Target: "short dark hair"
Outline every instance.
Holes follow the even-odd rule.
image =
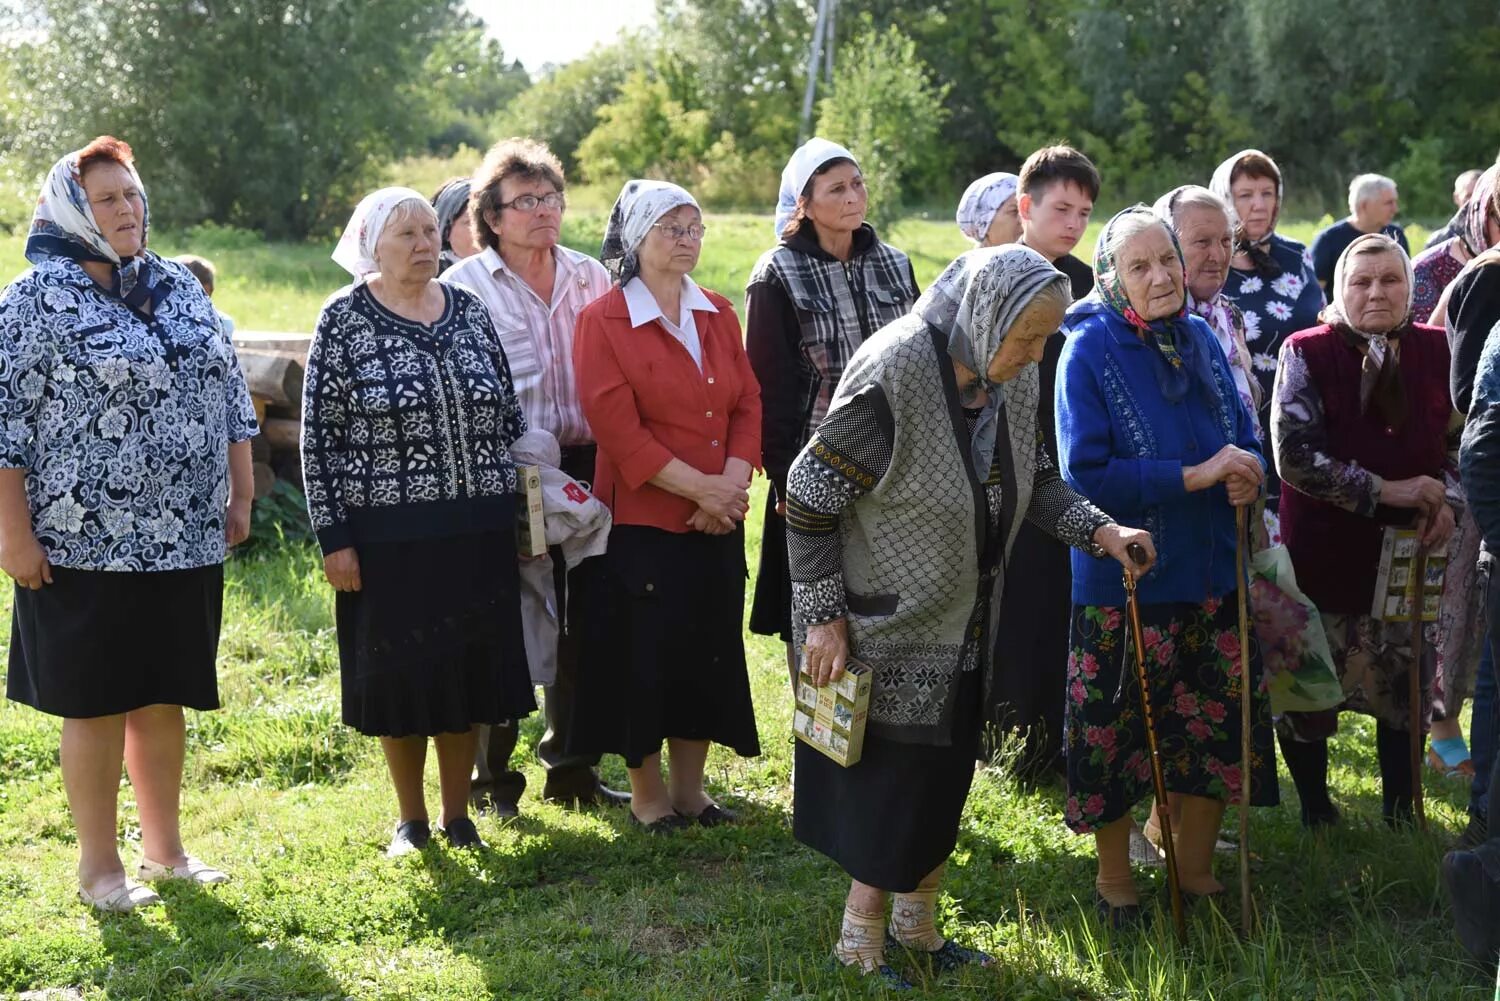
[[[819,166],[811,175],[799,194],[803,198],[811,198],[812,193],[816,179],[834,168],[845,164],[858,166],[854,160],[848,157],[834,157]],[[800,229],[802,223],[806,217],[800,204],[783,229],[782,238],[787,239],[795,235]]]
[[[78,168],[80,177],[92,167],[102,163],[115,163],[128,169],[134,166],[134,154],[129,144],[112,136],[104,135],[96,138],[89,143],[78,153]]]
[[[1048,188],[1058,184],[1072,183],[1088,194],[1091,200],[1097,200],[1101,186],[1101,177],[1096,167],[1085,154],[1064,143],[1038,149],[1027,157],[1020,170],[1018,185],[1020,192],[1035,199],[1043,195]]]
[[[565,189],[562,163],[545,144],[529,138],[514,137],[499,142],[491,147],[473,178],[469,202],[469,214],[472,233],[481,246],[499,250],[499,238],[487,223],[486,214],[498,214],[501,210],[501,185],[506,178],[517,178],[527,181],[549,181],[559,193]]]
[[[214,292],[216,276],[216,269],[210,261],[202,257],[190,254],[178,255],[173,260],[187,268],[197,279],[207,293],[211,296]]]
[[[1267,156],[1258,152],[1250,152],[1239,158],[1231,169],[1229,181],[1231,185],[1241,178],[1264,179],[1273,181],[1279,191],[1282,185],[1282,175],[1276,163]]]

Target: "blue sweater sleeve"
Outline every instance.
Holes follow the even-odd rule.
[[[1184,495],[1183,470],[1181,460],[1127,458],[1116,453],[1115,422],[1104,392],[1102,367],[1107,348],[1101,341],[1081,332],[1070,334],[1062,352],[1054,393],[1060,466],[1066,480],[1087,498],[1116,518]]]

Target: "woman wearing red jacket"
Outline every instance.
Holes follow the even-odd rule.
[[[701,213],[689,192],[666,182],[635,180],[626,184],[610,217],[600,258],[616,279],[614,288],[579,314],[573,357],[579,396],[598,445],[594,490],[615,516],[607,554],[598,559],[590,584],[599,600],[585,640],[589,677],[580,677],[577,738],[591,743],[584,751],[622,754],[630,770],[633,820],[655,833],[734,819],[705,794],[703,779],[708,744],[717,741],[748,757],[759,753],[741,630],[746,572],[743,526],[752,471],[760,466],[761,392],[744,351],[740,325],[728,300],[702,289],[688,277],[698,261],[704,232]],[[670,781],[663,782],[659,762],[663,739],[670,750]]]

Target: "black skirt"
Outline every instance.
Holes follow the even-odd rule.
[[[792,638],[791,610],[791,588],[786,540],[786,522],[784,517],[776,513],[775,490],[768,494],[764,516],[759,565],[749,620],[750,632],[760,635],[778,636],[786,643]]]
[[[514,533],[503,530],[443,538],[357,544],[362,590],[337,594],[336,617],[342,684],[343,721],[363,734],[396,737],[465,732],[474,724],[495,724],[524,717],[536,709],[521,625]]]
[[[38,590],[16,587],[7,686],[7,697],[49,714],[67,718],[85,718],[119,714],[155,704],[177,705],[204,711],[219,708],[216,674],[216,657],[222,614],[223,570],[221,563],[191,569],[147,572],[114,572],[51,567],[53,583]]]
[[[982,717],[980,670],[964,672],[957,692],[951,745],[945,746],[905,744],[867,734],[860,761],[846,769],[798,739],[796,747],[793,806],[793,833],[797,840],[834,860],[855,880],[889,892],[910,892],[951,855],[956,845],[961,817],[975,771]]]
[[[638,767],[669,738],[718,742],[749,758],[760,752],[746,663],[742,628],[746,572],[743,529],[723,536],[670,532],[646,526],[617,525],[611,530],[608,552],[575,568],[570,580],[574,589],[585,589],[589,620],[581,625],[583,644],[568,752],[582,754],[613,753],[622,755],[630,768]]]

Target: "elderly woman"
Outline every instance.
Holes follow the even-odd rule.
[[[325,576],[335,589],[344,722],[362,733],[379,737],[397,797],[399,817],[387,854],[395,856],[425,847],[431,833],[422,786],[428,736],[436,744],[441,795],[440,828],[454,848],[483,844],[467,811],[477,726],[524,716],[535,708],[522,636],[515,536],[517,473],[508,446],[527,429],[489,311],[471,291],[436,280],[440,243],[437,215],[419,192],[400,187],[377,190],[360,202],[332,257],[356,278],[325,303],[308,356],[303,407],[302,458],[309,512],[324,556]]]
[[[16,582],[7,697],[63,719],[60,760],[79,847],[78,897],[100,911],[123,912],[160,900],[154,892],[127,877],[117,849],[117,810],[122,756],[138,808],[142,854],[135,879],[219,883],[228,876],[186,854],[178,828],[186,706],[203,711],[219,708],[214,662],[220,629],[225,549],[248,535],[252,488],[249,438],[257,432],[254,412],[234,351],[203,288],[187,269],[146,249],[149,221],[146,195],[127,144],[107,135],[57,161],[44,182],[24,253],[34,267],[13,282],[0,301],[0,567]]]
[[[579,399],[572,356],[576,326],[583,308],[609,291],[610,278],[602,265],[587,254],[560,244],[566,206],[565,179],[561,162],[544,144],[525,138],[509,138],[493,145],[476,172],[467,215],[481,249],[442,276],[475,291],[488,307],[509,362],[517,395],[530,429],[549,432],[561,446],[559,469],[577,481],[592,482],[596,460],[595,440]],[[553,683],[544,687],[543,712],[546,729],[536,744],[536,756],[545,771],[541,798],[556,803],[586,805],[623,802],[625,795],[603,786],[597,774],[598,755],[568,753],[576,687],[579,631],[560,621],[555,648],[556,673]],[[516,817],[527,779],[512,761],[519,733],[519,720],[503,726],[481,728],[471,800],[481,811]],[[559,616],[583,622],[591,613],[578,594],[569,594],[568,562],[559,548],[552,552],[553,586],[549,603]]]
[[[1271,436],[1286,486],[1281,513],[1283,536],[1301,588],[1318,607],[1346,696],[1343,708],[1375,716],[1378,759],[1383,785],[1383,816],[1389,825],[1411,817],[1413,778],[1409,756],[1410,716],[1408,671],[1421,670],[1424,726],[1429,713],[1436,651],[1428,644],[1422,665],[1414,665],[1411,623],[1382,621],[1370,615],[1384,527],[1417,527],[1424,548],[1445,544],[1455,524],[1443,481],[1452,472],[1458,444],[1457,423],[1447,388],[1449,350],[1442,331],[1411,322],[1412,279],[1410,258],[1391,238],[1370,233],[1351,242],[1335,268],[1333,301],[1323,312],[1324,325],[1295,334],[1283,347],[1272,409]],[[1339,819],[1327,790],[1328,738],[1337,729],[1337,710],[1313,714],[1289,713],[1281,717],[1281,747],[1301,799],[1303,824],[1313,826]]]
[[[806,640],[805,670],[819,686],[838,678],[851,655],[875,671],[862,758],[846,769],[800,742],[796,749],[794,836],[838,862],[852,878],[835,955],[900,987],[904,978],[887,963],[886,949],[900,946],[942,968],[991,960],[985,954],[944,939],[935,928],[938,889],[974,772],[998,602],[1009,552],[1024,518],[1072,545],[1123,561],[1130,542],[1151,546],[1147,533],[1120,527],[1062,483],[1036,428],[1040,359],[1047,337],[1057,330],[1070,297],[1067,277],[1032,249],[1012,245],[969,251],[952,263],[907,317],[885,328],[855,353],[828,413],[791,469],[788,483],[789,543],[796,627]],[[895,893],[888,930],[884,907]]]
[[[611,508],[614,521],[602,567],[595,567],[592,620],[586,628],[571,749],[625,757],[632,791],[631,818],[652,833],[730,822],[735,816],[708,797],[703,784],[709,742],[721,743],[746,758],[760,754],[741,630],[745,571],[743,526],[752,471],[760,465],[760,391],[743,347],[740,327],[730,302],[691,281],[706,230],[691,194],[665,181],[634,180],[626,184],[610,216],[600,256],[617,285],[580,315],[573,351],[580,399],[599,446],[593,491]],[[662,742],[670,752],[670,783],[661,779]]]
[[[431,201],[439,221],[441,248],[439,263],[439,275],[463,260],[478,253],[481,248],[474,236],[470,226],[469,205],[471,185],[471,177],[455,177],[446,182],[433,196]]]
[[[1325,294],[1331,289],[1333,267],[1345,248],[1357,237],[1366,233],[1382,233],[1394,239],[1404,250],[1410,252],[1404,230],[1393,221],[1399,209],[1398,187],[1392,179],[1378,174],[1361,174],[1350,182],[1348,194],[1349,216],[1320,231],[1315,237],[1310,248],[1315,274]]]
[[[987,247],[1018,242],[1022,234],[1022,223],[1019,215],[1017,198],[1019,183],[1017,175],[1004,172],[995,172],[986,175],[971,183],[962,196],[956,214],[957,224],[961,232],[975,243],[976,247]]]
[[[1096,291],[1069,311],[1056,394],[1060,463],[1068,482],[1115,518],[1144,524],[1159,544],[1159,563],[1137,584],[1145,652],[1154,674],[1151,696],[1160,750],[1169,761],[1167,789],[1181,797],[1177,857],[1183,890],[1198,897],[1223,892],[1212,872],[1212,855],[1225,803],[1244,801],[1241,755],[1241,686],[1251,682],[1254,702],[1249,803],[1267,805],[1277,802],[1269,707],[1258,682],[1259,664],[1242,665],[1237,635],[1235,507],[1253,504],[1264,474],[1254,423],[1212,329],[1186,307],[1184,262],[1173,232],[1142,205],[1111,218],[1100,235],[1095,252]],[[1095,906],[1112,926],[1137,920],[1140,903],[1127,860],[1132,806],[1151,790],[1151,771],[1138,685],[1129,665],[1121,574],[1075,555],[1067,708],[1068,791],[1065,819],[1074,832],[1095,834],[1098,857]]]
[[[914,274],[906,255],[880,241],[873,227],[865,221],[868,199],[863,175],[852,153],[835,143],[815,137],[794,152],[783,172],[775,225],[778,244],[759,259],[748,282],[746,349],[762,390],[762,446],[766,472],[772,484],[764,516],[760,564],[749,625],[752,632],[779,636],[787,642],[788,668],[795,674],[791,627],[791,589],[786,561],[785,480],[792,461],[826,413],[848,359],[874,331],[905,314],[918,294]]]
[[[1500,187],[1500,163],[1485,170],[1476,183],[1469,199],[1454,221],[1455,235],[1419,254],[1413,262],[1415,286],[1413,294],[1413,317],[1420,323],[1442,322],[1442,317],[1433,315],[1445,289],[1457,278],[1469,261],[1500,242],[1500,210],[1497,205],[1497,191]]]

